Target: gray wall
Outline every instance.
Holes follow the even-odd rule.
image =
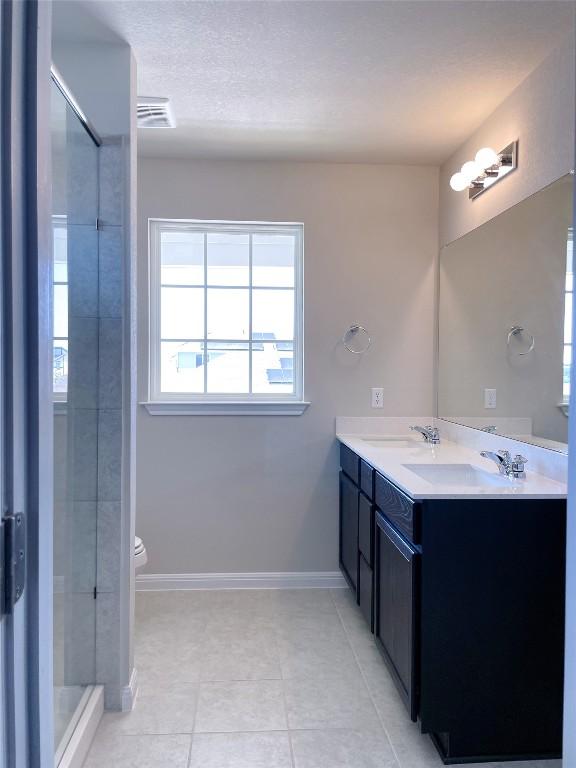
[[[147,218],[154,217],[305,222],[305,398],[313,403],[301,417],[151,416],[140,406],[137,431],[137,528],[149,551],[148,573],[272,572],[329,571],[337,570],[337,451],[334,439],[334,420],[337,415],[410,415],[433,411],[434,273],[438,248],[437,169],[416,167],[257,162],[196,162],[139,158],[138,178],[139,222],[138,287],[139,397],[146,400],[148,319],[147,294]],[[374,344],[365,357],[345,353],[339,339],[353,321],[368,327]],[[384,386],[384,409],[370,410],[371,386]]]
[[[574,38],[572,32],[561,45],[536,69],[515,90],[469,138],[461,148],[442,166],[440,176],[440,243],[444,245],[458,238],[556,180],[574,168],[574,118],[575,84]],[[470,202],[466,192],[454,192],[449,186],[449,179],[465,161],[473,159],[478,149],[489,145],[498,152],[515,139],[519,140],[518,168],[489,191]]]

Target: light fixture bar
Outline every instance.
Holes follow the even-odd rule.
[[[476,198],[517,168],[518,140],[515,140],[505,147],[498,155],[499,161],[490,167],[485,169],[483,173],[473,181],[469,188],[469,199],[471,200]]]
[[[489,147],[483,147],[477,152],[474,160],[470,160],[464,163],[459,171],[453,174],[450,180],[450,187],[457,192],[469,189],[469,199],[474,199],[517,167],[517,156],[518,140],[507,145],[499,154]]]

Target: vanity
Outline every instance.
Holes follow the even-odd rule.
[[[448,763],[560,757],[562,737],[566,488],[562,483],[529,471],[523,479],[501,475],[496,465],[476,449],[444,439],[436,446],[407,431],[386,435],[343,434],[337,427],[340,446],[340,565],[410,715],[433,740],[444,762]],[[486,434],[489,449],[496,437]]]

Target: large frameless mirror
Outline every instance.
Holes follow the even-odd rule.
[[[568,438],[568,409],[572,355],[573,242],[572,219],[573,176],[567,175],[442,249],[440,261],[438,414],[441,418],[566,453]]]

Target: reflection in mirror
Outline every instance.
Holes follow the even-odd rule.
[[[572,353],[572,300],[573,280],[572,195],[573,177],[568,175],[444,248],[440,260],[438,415],[444,419],[560,451],[567,451],[568,407]]]

